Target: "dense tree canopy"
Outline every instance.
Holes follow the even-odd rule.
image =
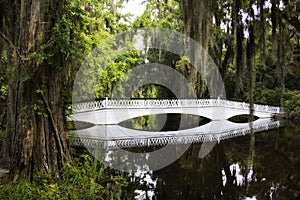
[[[162,1],[150,0],[144,2],[147,6],[143,14],[131,22],[128,15],[119,12],[124,0],[70,0],[64,1],[44,0],[24,0],[18,1],[0,0],[0,9],[0,127],[3,140],[1,156],[11,160],[11,178],[17,180],[21,177],[33,177],[35,172],[50,173],[54,177],[60,177],[59,172],[67,161],[71,159],[69,139],[66,130],[66,116],[71,100],[72,85],[77,72],[86,55],[95,47],[114,35],[134,28],[157,27],[172,29],[190,36],[209,52],[219,69],[226,86],[227,98],[247,101],[279,105],[286,108],[290,117],[295,119],[300,116],[300,18],[300,2],[296,0],[216,0],[166,0]],[[203,78],[193,67],[187,58],[154,49],[146,51],[132,51],[120,56],[108,65],[107,70],[101,74],[95,93],[95,98],[111,97],[111,92],[115,83],[122,78],[130,68],[150,61],[164,64],[176,69],[187,77],[199,99],[209,95]],[[163,88],[156,85],[148,85],[134,92],[133,97],[172,97]],[[205,66],[205,61],[197,64]],[[185,45],[189,45],[188,39]]]

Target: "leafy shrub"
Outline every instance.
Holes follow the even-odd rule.
[[[255,103],[271,105],[275,105],[278,106],[280,105],[281,89],[280,88],[272,89],[259,88],[255,88],[254,93],[254,99]]]
[[[88,155],[83,155],[78,158],[73,159],[72,161],[66,164],[61,172],[61,178],[55,182],[47,175],[37,175],[32,182],[26,179],[21,180],[16,183],[14,182],[6,182],[0,186],[0,199],[43,199],[83,199],[134,199],[134,191],[133,187],[131,192],[126,193],[128,184],[127,177],[117,175],[113,175],[110,171],[97,161]]]
[[[286,90],[284,95],[285,117],[289,120],[299,123],[300,123],[300,91],[296,90]],[[272,89],[256,88],[254,92],[254,97],[255,103],[274,105],[279,106],[280,102],[281,92],[282,92],[281,88]]]
[[[288,120],[289,119],[300,123],[300,91],[289,91],[287,94],[286,102],[285,100],[285,106]]]

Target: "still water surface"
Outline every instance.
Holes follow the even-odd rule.
[[[266,199],[277,199],[281,200],[300,199],[300,126],[293,126],[286,123],[284,127],[277,128],[267,131],[253,133],[222,140],[215,145],[208,155],[203,158],[199,158],[199,153],[202,143],[195,143],[190,145],[183,155],[166,167],[153,171],[138,169],[130,175],[133,189],[136,193],[136,199],[141,200],[145,199],[162,200],[184,200],[207,199],[243,199],[247,200]],[[174,126],[176,120],[176,116],[166,120],[167,126],[159,124],[162,116],[155,116],[152,121],[144,117],[135,119],[119,125],[137,130],[156,130],[157,126],[161,130],[175,130],[179,127]],[[124,161],[125,153],[123,158],[118,153],[114,159],[113,150],[107,150],[103,151],[110,155],[107,156],[111,158],[109,162],[116,160],[126,167],[130,162],[133,166],[142,161],[133,157],[129,162]],[[196,117],[185,116],[184,119],[189,122],[185,128],[192,128],[196,126],[204,126],[210,122]],[[155,151],[163,146],[150,147],[133,147],[125,149],[130,152],[141,153]],[[150,122],[145,125],[146,120]],[[179,143],[176,147],[180,147]]]
[[[284,125],[286,126],[271,130],[224,140],[214,146],[213,150],[204,158],[200,159],[198,156],[201,144],[192,144],[186,152],[177,160],[170,165],[162,169],[152,172],[138,172],[132,178],[132,182],[139,182],[141,185],[136,189],[137,194],[136,199],[186,200],[189,199],[290,199],[300,199],[300,127],[296,126]]]

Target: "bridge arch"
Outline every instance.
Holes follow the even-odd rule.
[[[163,99],[161,100],[106,100],[99,102],[91,102],[79,104],[74,108],[75,114],[72,116],[75,121],[84,121],[95,124],[117,124],[125,120],[147,115],[170,113],[187,114],[202,116],[212,120],[226,120],[234,116],[241,115],[249,115],[249,103],[231,101],[216,99],[183,99],[171,100]],[[275,113],[279,113],[280,108],[266,105],[262,105],[254,104],[254,115],[260,118],[271,118]]]

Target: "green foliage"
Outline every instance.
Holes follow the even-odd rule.
[[[26,179],[20,180],[18,183],[10,182],[5,183],[0,186],[0,199],[13,199],[11,200],[20,199],[65,199],[114,199],[134,199],[134,192],[127,194],[125,191],[128,185],[126,176],[112,175],[108,169],[104,168],[104,166],[90,156],[88,155],[83,155],[79,158],[77,158],[66,164],[61,172],[62,179],[55,182],[47,175],[36,175],[33,182]]]
[[[164,28],[177,31],[179,32],[183,32],[183,24],[181,11],[180,6],[180,2],[172,0],[166,1],[148,1],[146,8],[144,12],[141,16],[137,17],[133,23],[133,28],[142,28],[155,27]],[[153,63],[158,63],[169,66],[169,67],[176,68],[175,64],[180,59],[179,55],[160,49],[150,48],[142,52],[142,56],[146,58],[146,62]],[[157,85],[152,84],[141,87],[132,94],[132,98],[166,98],[170,97],[166,91],[161,87]],[[177,38],[174,38],[172,43],[169,42],[172,35],[164,34],[166,35],[160,35],[161,41],[165,41],[165,43],[160,45],[165,47],[176,48],[176,44]],[[152,46],[149,45],[147,40],[144,40],[145,47]],[[146,33],[144,38],[148,37]],[[143,119],[147,121],[149,119]]]
[[[5,100],[7,96],[8,88],[7,89],[7,84],[2,76],[1,78],[0,76],[0,100]]]
[[[259,104],[276,105],[278,106],[280,102],[281,90],[280,88],[272,89],[259,88],[255,88],[254,93],[254,102]]]
[[[42,60],[45,58],[48,63],[54,66],[63,73],[66,74],[65,87],[63,94],[63,100],[65,105],[69,104],[71,101],[73,81],[75,80],[76,75],[86,58],[92,51],[96,47],[111,37],[111,35],[127,30],[130,26],[125,24],[129,17],[118,12],[118,9],[122,6],[123,0],[112,1],[110,0],[73,0],[63,2],[62,17],[57,20],[52,32],[51,37],[41,48],[45,50],[51,49],[52,54],[45,57],[42,55],[33,54],[28,57]],[[98,65],[92,64],[90,70],[85,73],[92,73],[95,69],[104,62],[97,60]],[[58,64],[53,63],[56,57],[62,57],[63,62]],[[84,84],[88,87],[94,83],[92,79],[88,82]]]
[[[101,77],[96,87],[96,98],[111,97],[112,93],[113,90],[117,90],[120,95],[124,94],[123,89],[125,88],[114,88],[114,87],[118,81],[124,81],[127,76],[126,75],[130,69],[142,63],[141,57],[139,52],[137,50],[133,50],[124,53],[117,57],[114,62],[109,63],[107,67],[106,66],[105,71],[100,72]]]
[[[184,73],[186,69],[185,70],[186,66],[187,64],[188,66],[189,62],[190,62],[188,57],[184,56],[183,56],[179,58],[181,59],[177,62],[176,66],[176,70],[180,71],[180,72]]]
[[[72,66],[73,66],[72,71],[77,71],[84,58],[88,55],[95,46],[109,38],[111,34],[115,34],[127,30],[129,26],[119,21],[127,21],[128,16],[118,13],[117,10],[122,4],[123,0],[114,1],[106,0],[74,0],[63,4],[63,15],[61,19],[59,19],[55,25],[52,36],[47,43],[42,46],[43,49],[48,49],[55,48],[60,54],[64,55],[65,60]],[[33,57],[36,59],[42,59],[46,56],[33,54],[28,57]],[[47,55],[48,58],[54,55]]]
[[[300,91],[288,91],[286,97],[287,95],[287,100],[285,102],[286,109],[288,118],[297,122],[300,123]]]
[[[149,84],[141,87],[134,91],[131,95],[132,98],[163,98],[162,90],[160,86],[153,84]]]
[[[0,53],[1,53],[0,62],[0,144],[2,144],[3,136],[4,138],[5,126],[6,122],[5,115],[2,114],[5,113],[6,107],[5,109],[6,103],[6,101],[8,93],[8,86],[6,74],[6,69],[8,62],[7,52],[6,48],[3,48]]]
[[[7,52],[6,48],[4,48],[1,50],[0,67],[0,101],[4,101],[6,99],[7,95],[8,88],[7,84],[6,75],[6,70],[5,70],[7,66],[8,62]]]
[[[32,106],[34,110],[38,115],[43,117],[46,118],[48,117],[48,115],[44,106],[44,102],[41,100],[37,100],[37,103],[33,104]]]
[[[181,18],[182,17],[179,2],[174,0],[169,0],[164,2],[162,1],[153,1],[149,2],[146,6],[146,10],[144,12],[142,16],[136,18],[136,19],[133,24],[133,27],[137,28],[150,27],[157,27],[166,28],[174,30],[181,31],[183,30],[183,24]]]
[[[23,62],[24,61],[31,61],[37,64],[39,64],[43,62],[45,60],[51,57],[53,55],[49,54],[41,53],[34,52],[27,55],[28,56],[22,57]]]
[[[285,115],[287,119],[299,122],[300,114],[300,91],[298,90],[286,90],[284,95],[283,98],[284,99]],[[255,88],[254,93],[254,99],[255,103],[271,105],[275,105],[279,106],[282,90],[281,88],[270,89],[260,88]]]
[[[4,47],[1,51],[1,57],[0,62],[2,66],[6,66],[8,64],[7,49],[5,48]]]

